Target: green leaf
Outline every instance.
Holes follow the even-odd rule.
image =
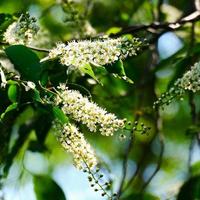
[[[108,72],[112,74],[116,77],[124,80],[132,84],[133,84],[133,81],[129,78],[127,77],[124,69],[123,62],[120,60],[116,61],[116,62],[112,64],[106,65],[106,67],[105,67]]]
[[[42,86],[44,86],[48,83],[49,75],[47,71],[44,71],[41,75],[41,77],[40,82]]]
[[[177,200],[195,200],[200,199],[200,176],[196,176],[189,179],[189,180],[184,183],[179,192]]]
[[[8,112],[9,112],[16,109],[18,107],[18,103],[14,102],[16,103],[13,103],[7,107],[5,111],[1,114],[0,119],[2,120]]]
[[[98,82],[99,82],[96,76],[95,75],[91,65],[88,63],[89,64],[84,64],[86,65],[82,66],[79,68],[81,72],[87,74],[97,81]]]
[[[34,185],[34,189],[36,196],[37,200],[66,200],[64,193],[60,187],[54,180],[47,176],[34,176],[33,179]]]
[[[28,48],[22,45],[13,45],[15,46],[11,46],[5,49],[5,51],[8,57],[12,62],[17,70],[18,70],[21,75],[23,79],[35,82],[39,81],[42,70],[40,62],[40,60],[36,54]]]
[[[55,117],[63,124],[65,124],[69,122],[69,119],[68,118],[64,113],[59,107],[55,106],[54,108],[53,106],[53,111],[54,117]]]
[[[13,84],[9,86],[8,91],[8,97],[11,102],[16,102],[18,97],[18,88],[16,84]]]
[[[42,100],[40,96],[40,92],[36,89],[34,89],[33,92],[33,98],[35,101],[42,102]]]
[[[39,114],[38,118],[35,123],[35,132],[37,137],[37,141],[41,146],[45,146],[45,140],[48,134],[51,127],[53,118],[51,114],[48,113],[46,109],[40,107],[38,110],[39,111],[38,116]]]
[[[112,27],[110,28],[106,31],[107,36],[108,35],[113,34],[115,34],[121,31],[123,29],[120,27]]]
[[[200,161],[195,162],[194,164],[192,164],[191,168],[191,172],[193,176],[196,175],[200,175]]]
[[[143,193],[145,194],[141,193],[143,194],[139,193],[132,193],[132,194],[126,197],[121,199],[122,200],[157,200],[161,199],[153,195],[148,193]]]

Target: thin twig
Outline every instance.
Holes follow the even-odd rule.
[[[118,198],[120,197],[122,192],[126,176],[127,172],[128,158],[131,151],[133,147],[135,137],[135,133],[133,132],[131,132],[130,139],[127,146],[126,150],[124,154],[124,158],[122,166],[123,166],[122,169],[122,177],[119,188],[117,194]],[[134,121],[138,121],[140,116],[137,113]]]
[[[121,195],[124,184],[127,172],[128,158],[133,146],[133,142],[135,137],[134,138],[134,134],[133,132],[130,140],[129,140],[126,150],[124,154],[124,158],[122,166],[123,170],[122,171],[122,177],[119,188],[117,193],[118,199]]]
[[[32,46],[28,45],[23,45],[26,46],[28,48],[29,48],[36,51],[45,52],[49,53],[50,51],[50,49],[42,48]],[[10,45],[10,44],[6,42],[0,41],[0,45]]]
[[[136,169],[134,173],[129,180],[123,190],[124,193],[131,185],[137,176],[139,172],[144,160],[145,160],[146,155],[146,151],[145,150],[140,160],[137,165]]]
[[[195,142],[194,136],[193,138],[192,136],[191,141],[189,146],[189,150],[188,163],[188,169],[190,173],[191,171],[191,165],[193,152],[194,148],[193,149]]]
[[[196,10],[200,10],[200,1],[199,0],[195,0],[195,2],[194,2]]]
[[[50,49],[42,48],[31,46],[27,45],[26,47],[36,51],[45,52],[49,53],[50,51]]]
[[[142,193],[146,188],[157,173],[160,170],[162,162],[164,151],[164,138],[161,132],[161,128],[162,124],[159,114],[159,112],[157,109],[156,114],[156,131],[159,139],[160,145],[160,151],[158,159],[157,165],[153,173],[152,174],[144,184],[142,187],[141,192]]]

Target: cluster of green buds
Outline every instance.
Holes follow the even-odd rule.
[[[37,32],[38,32],[39,28],[36,23],[36,19],[33,17],[29,17],[31,16],[27,13],[23,14],[22,14],[16,22],[14,22],[9,26],[4,34],[4,39],[7,43],[12,44],[30,44],[33,39],[33,38]]]
[[[127,131],[131,132],[133,134],[138,133],[144,135],[144,134],[148,135],[150,130],[151,130],[151,127],[145,125],[142,121],[140,124],[137,120],[132,123],[131,121],[126,121],[125,119],[124,124],[125,122],[125,126],[124,130]],[[128,137],[124,134],[120,134],[120,137],[118,137],[122,140],[126,139]]]
[[[76,30],[73,34],[73,38],[84,38],[89,36],[92,37],[97,35],[96,30],[95,30],[87,19],[87,15],[88,3],[91,3],[87,1],[83,1],[65,0],[61,0],[61,6],[65,14],[64,19],[64,23],[68,24],[66,25],[72,27]]]
[[[97,166],[97,168],[93,170],[88,169],[84,169],[83,171],[84,173],[88,173],[88,180],[90,184],[90,185],[94,190],[96,192],[101,192],[101,196],[104,197],[104,196],[107,197],[108,200],[114,200],[116,198],[117,194],[110,194],[110,192],[112,185],[112,181],[106,181],[104,180],[104,176],[101,172],[100,174],[100,170]]]
[[[133,125],[132,131],[133,133],[136,132],[143,134],[148,134],[148,131],[150,131],[151,127],[146,126],[143,122],[139,123],[138,121],[135,121]]]
[[[170,90],[164,93],[154,102],[153,107],[154,108],[162,107],[162,109],[164,105],[169,105],[173,100],[178,98],[181,99],[182,99],[183,94],[184,96],[185,90],[183,88],[179,87],[179,85],[177,81],[174,86],[169,89]]]

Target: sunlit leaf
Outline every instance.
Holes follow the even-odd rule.
[[[68,123],[69,119],[68,121],[68,118],[59,107],[55,106],[54,108],[53,106],[53,113],[56,118],[63,124]]]
[[[87,74],[91,77],[97,81],[98,81],[97,77],[95,75],[91,65],[89,64],[90,63],[86,64],[82,66],[79,68],[81,72]]]
[[[8,91],[8,97],[11,102],[16,102],[18,97],[18,88],[16,84],[13,84],[9,86]]]

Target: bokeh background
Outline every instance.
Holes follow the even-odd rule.
[[[149,41],[156,35],[157,39],[145,49],[140,51],[137,56],[124,61],[125,70],[128,77],[133,80],[134,84],[128,83],[111,75],[98,74],[102,82],[103,86],[86,76],[76,76],[72,78],[76,83],[82,85],[90,90],[94,101],[120,117],[133,121],[139,115],[139,121],[144,123],[151,128],[148,134],[136,133],[133,146],[128,161],[128,169],[127,178],[131,177],[139,166],[139,170],[134,181],[124,195],[131,195],[124,200],[134,199],[133,193],[138,192],[157,167],[161,149],[160,137],[164,138],[164,153],[162,157],[162,165],[146,189],[147,199],[175,199],[183,183],[200,172],[200,149],[190,130],[193,126],[200,128],[192,122],[189,94],[184,96],[182,100],[176,100],[159,111],[159,118],[155,114],[152,106],[154,101],[164,92],[192,65],[199,59],[200,46],[199,42],[200,26],[198,20],[195,24],[195,35],[191,45],[192,24],[188,23],[175,31],[165,30],[157,30],[156,34],[146,30],[133,33],[134,37]],[[63,8],[63,0],[0,0],[0,13],[18,14],[27,11],[38,19],[38,23],[46,32],[46,37],[50,38],[47,48],[52,48],[57,41],[66,41],[76,38],[81,39],[85,37],[85,31],[90,31],[96,34],[113,34],[125,27],[141,24],[149,24],[153,22],[173,22],[195,11],[194,1],[182,0],[177,1],[171,0],[164,0],[160,6],[160,13],[158,13],[159,0],[74,0],[74,6],[76,10],[84,19],[84,29],[80,30],[81,18],[80,24],[74,23],[71,14],[71,8]],[[0,195],[4,196],[5,200],[36,200],[33,178],[42,175],[48,175],[61,187],[67,200],[99,200],[103,198],[90,187],[85,174],[79,171],[73,166],[71,157],[61,147],[56,140],[53,132],[49,131],[44,141],[45,150],[39,148],[35,131],[34,129],[17,150],[17,154],[13,160],[8,176],[4,182]],[[107,163],[108,167],[111,171],[108,175],[114,180],[114,191],[119,187],[123,169],[122,164],[128,141],[119,139],[119,132],[114,137],[106,138],[96,134],[91,134],[84,130],[86,136],[103,162]],[[9,143],[10,150],[19,138],[18,132],[20,126],[31,118],[35,112],[31,106],[20,115],[13,126]],[[198,94],[193,97],[196,107],[196,113],[200,112],[200,100]],[[38,180],[38,187],[44,187],[47,191],[52,189]],[[57,82],[65,78],[56,75],[51,79]],[[183,192],[187,192],[193,185],[189,185]],[[44,120],[41,125],[47,122]],[[197,184],[193,180],[192,184]]]

